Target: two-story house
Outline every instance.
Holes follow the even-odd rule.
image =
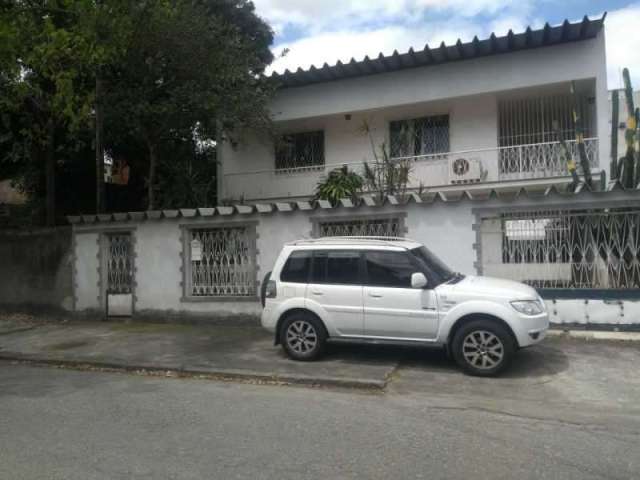
[[[239,132],[237,143],[225,142],[221,152],[222,161],[219,178],[220,198],[250,202],[310,198],[317,182],[333,168],[346,164],[357,171],[373,159],[372,149],[385,145],[391,158],[411,160],[410,187],[444,191],[460,184],[547,184],[565,181],[568,174],[565,162],[561,159],[558,138],[552,122],[557,122],[562,137],[576,154],[572,107],[574,103],[582,117],[587,155],[595,174],[608,165],[608,137],[610,130],[603,19],[590,20],[586,16],[582,21],[516,33],[446,46],[415,48],[407,52],[359,60],[271,75],[281,85],[270,106],[279,138],[253,132]],[[576,84],[575,100],[570,93],[570,81]],[[367,123],[371,136],[362,130]]]
[[[406,236],[422,242],[454,269],[468,275],[480,274],[513,279],[534,285],[548,302],[553,323],[589,323],[630,324],[640,317],[640,190],[600,183],[608,166],[611,130],[606,76],[603,19],[583,21],[436,48],[425,47],[400,54],[273,75],[281,86],[271,104],[277,135],[254,132],[238,132],[220,147],[220,206],[69,217],[74,226],[73,253],[74,311],[100,311],[108,315],[166,315],[172,312],[224,318],[259,314],[259,288],[284,243],[304,237],[334,235]],[[392,159],[402,159],[411,166],[408,195],[363,195],[333,203],[313,200],[315,186],[331,169],[347,164],[356,172],[373,159],[373,149],[384,145]],[[563,139],[577,159],[573,106],[582,118],[585,149],[594,179],[593,187],[566,188],[572,183],[558,140]]]

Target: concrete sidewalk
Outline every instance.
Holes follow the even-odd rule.
[[[117,323],[104,322],[33,325],[21,328],[14,325],[0,336],[0,360],[23,360],[66,365],[84,365],[132,370],[168,371],[178,374],[199,374],[231,379],[333,386],[383,389],[387,380],[398,364],[397,359],[382,356],[378,359],[349,354],[344,348],[338,355],[330,355],[321,362],[295,362],[287,358],[279,347],[273,346],[273,337],[260,328],[245,326],[195,326],[179,324]]]

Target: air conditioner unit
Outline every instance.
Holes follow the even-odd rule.
[[[473,159],[458,157],[450,160],[449,171],[450,184],[467,184],[478,183],[481,181],[482,169],[480,161],[477,159]]]

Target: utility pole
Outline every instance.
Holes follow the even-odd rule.
[[[102,81],[99,67],[96,72],[95,91],[95,151],[96,173],[96,213],[102,213],[105,209],[105,196],[104,173],[104,157],[103,134],[103,119],[102,96]]]

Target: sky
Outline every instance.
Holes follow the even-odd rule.
[[[423,49],[426,42],[433,47],[444,41],[448,46],[458,40],[469,41],[476,35],[481,39],[486,38],[493,32],[503,36],[510,28],[516,33],[524,32],[527,26],[540,29],[546,21],[555,26],[565,20],[576,21],[587,15],[591,18],[599,18],[606,10],[608,14],[605,22],[607,53],[608,87],[613,88],[621,87],[621,72],[623,67],[629,67],[635,88],[640,90],[640,0],[446,0],[254,0],[258,14],[268,21],[276,33],[273,51],[276,58],[269,70],[279,72],[312,66],[333,65],[338,61],[360,60],[366,56],[389,55],[395,50],[403,54],[411,47]],[[285,49],[289,52],[282,56]]]

